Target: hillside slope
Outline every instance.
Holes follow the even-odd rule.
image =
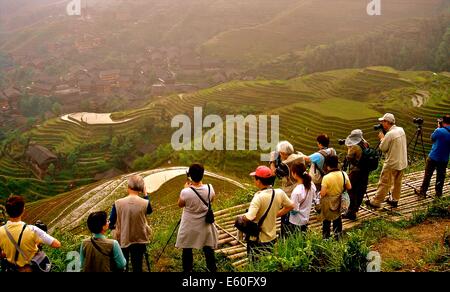
[[[245,175],[259,163],[259,151],[188,151],[174,152],[170,143],[172,134],[177,130],[171,127],[171,119],[178,114],[186,114],[192,117],[194,106],[203,107],[203,117],[209,114],[216,114],[225,119],[225,115],[275,114],[280,116],[280,139],[286,139],[292,142],[298,151],[311,154],[316,148],[315,137],[322,132],[330,134],[333,146],[342,151],[337,144],[337,139],[345,138],[352,129],[359,128],[364,131],[366,139],[376,146],[376,133],[372,127],[384,112],[392,112],[397,115],[399,125],[405,127],[409,140],[417,129],[411,118],[420,116],[425,119],[423,135],[426,149],[430,147],[429,136],[435,128],[437,117],[450,109],[450,79],[448,74],[437,74],[430,72],[397,71],[387,67],[372,67],[364,69],[339,70],[308,75],[286,81],[274,80],[265,80],[227,83],[208,89],[189,94],[162,97],[142,108],[111,115],[114,120],[129,120],[125,123],[106,125],[92,125],[59,119],[52,119],[26,133],[6,146],[0,159],[0,176],[2,195],[18,191],[28,196],[33,200],[66,191],[71,181],[79,186],[92,180],[96,174],[122,164],[125,159],[134,159],[130,166],[135,170],[153,169],[170,161],[174,165],[186,165],[195,160],[203,161],[213,169],[235,177]],[[45,181],[30,179],[30,172],[23,156],[27,142],[35,142],[47,147],[59,155],[63,168],[59,168],[53,177]],[[144,142],[157,146],[145,153],[137,151],[138,145]]]
[[[330,43],[337,40],[341,40],[351,36],[362,35],[379,30],[383,25],[404,19],[413,18],[430,17],[440,12],[439,8],[447,1],[437,0],[415,0],[411,1],[395,0],[382,2],[382,15],[375,17],[368,16],[366,10],[367,2],[356,0],[339,0],[335,1],[317,0],[303,0],[297,2],[296,6],[291,9],[287,9],[268,21],[255,26],[229,30],[215,36],[202,45],[202,50],[207,53],[228,60],[236,60],[242,62],[255,62],[305,48],[309,46],[315,46]]]

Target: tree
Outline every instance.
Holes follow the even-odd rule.
[[[47,171],[47,173],[50,177],[52,181],[53,180],[55,176],[56,170],[56,168],[54,164],[52,163],[48,166]]]
[[[53,103],[52,107],[52,111],[56,116],[60,116],[62,111],[62,109],[61,105],[57,102]]]

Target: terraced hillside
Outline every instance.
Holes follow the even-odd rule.
[[[203,117],[209,114],[216,114],[225,119],[225,115],[280,115],[280,139],[286,139],[292,142],[297,150],[308,154],[316,149],[315,137],[322,132],[330,134],[334,148],[342,149],[337,145],[337,139],[345,138],[352,129],[361,128],[369,142],[376,146],[376,133],[372,127],[384,112],[393,112],[398,118],[397,124],[405,128],[410,139],[417,128],[412,122],[412,117],[424,117],[423,133],[426,150],[430,148],[429,136],[436,127],[436,117],[447,112],[450,107],[450,78],[448,73],[438,74],[430,72],[397,71],[388,67],[372,67],[363,69],[346,69],[308,75],[285,81],[278,80],[234,81],[189,94],[173,95],[159,98],[140,109],[112,114],[113,120],[130,120],[124,123],[107,125],[91,125],[58,119],[52,119],[24,134],[23,138],[47,147],[66,160],[72,153],[77,152],[78,156],[72,168],[76,170],[75,178],[71,169],[61,172],[51,181],[45,183],[30,179],[30,172],[25,162],[19,158],[24,153],[23,145],[16,143],[8,155],[0,157],[0,176],[6,180],[16,178],[28,181],[30,192],[24,187],[24,192],[33,199],[67,190],[70,180],[76,181],[78,186],[91,181],[95,174],[114,166],[112,143],[115,137],[135,137],[137,142],[144,140],[161,147],[147,154],[152,166],[144,165],[134,170],[152,168],[169,163],[173,165],[185,165],[194,160],[201,160],[217,171],[233,177],[241,177],[258,164],[259,151],[188,151],[174,152],[170,145],[171,134],[177,129],[171,128],[170,121],[177,114],[186,114],[192,117],[194,106],[203,107]],[[44,190],[39,184],[50,185],[55,189]],[[137,145],[132,144],[129,153],[135,153]]]

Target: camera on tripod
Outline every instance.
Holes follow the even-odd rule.
[[[414,142],[414,146],[412,150],[413,151],[408,151],[409,157],[409,162],[411,163],[414,161],[416,153],[416,148],[418,144],[421,146],[421,154],[423,157],[425,162],[426,160],[426,156],[425,149],[423,141],[423,129],[424,119],[420,117],[415,117],[417,118],[413,118],[413,123],[417,125],[417,128],[415,133],[413,137],[410,141],[406,149],[410,149],[410,145]]]
[[[422,126],[424,123],[424,119],[419,117],[417,118],[413,118],[413,123],[419,126]]]

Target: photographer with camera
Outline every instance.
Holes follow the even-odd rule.
[[[7,199],[5,207],[6,211],[10,218],[6,225],[0,228],[0,248],[4,257],[2,270],[14,272],[38,272],[42,269],[38,266],[40,262],[35,261],[35,257],[39,254],[39,245],[43,243],[53,248],[60,248],[61,244],[58,240],[49,235],[38,227],[32,225],[28,225],[21,220],[25,207],[25,201],[22,196],[12,195]]]
[[[247,252],[250,259],[255,260],[256,255],[265,252],[271,252],[277,239],[276,230],[276,221],[278,217],[282,217],[294,208],[294,204],[288,197],[284,191],[280,189],[273,189],[273,185],[275,178],[271,169],[266,166],[260,166],[249,175],[254,177],[255,185],[259,190],[254,196],[251,202],[247,213],[237,218],[237,221],[243,222],[252,221],[259,226],[259,230],[256,236],[246,236],[247,246]]]
[[[146,189],[145,183],[142,177],[138,175],[134,175],[128,178],[128,196],[119,200],[115,201],[111,211],[109,228],[116,231],[114,237],[119,243],[122,249],[123,254],[127,261],[126,271],[128,268],[131,256],[131,261],[133,272],[142,272],[143,261],[145,255],[147,263],[147,267],[150,271],[146,246],[149,241],[150,232],[150,228],[147,223],[147,215],[152,213],[152,209]],[[143,193],[144,197],[142,199],[139,195]]]
[[[203,249],[204,254],[207,267],[210,272],[217,272],[214,250],[218,245],[218,233],[216,228],[212,221],[207,222],[208,210],[211,210],[211,204],[216,196],[212,186],[203,184],[202,181],[204,174],[204,167],[200,164],[192,164],[189,168],[187,175],[188,179],[183,190],[181,192],[178,202],[178,206],[183,209],[180,226],[177,236],[176,247],[183,249],[182,256],[183,272],[192,272],[193,266],[193,249]]]
[[[408,165],[407,150],[407,143],[405,131],[402,128],[395,125],[395,119],[394,115],[390,113],[387,113],[379,120],[386,134],[380,131],[378,136],[380,140],[379,149],[385,154],[385,158],[378,185],[376,195],[370,200],[366,201],[366,204],[370,207],[375,208],[379,208],[392,188],[392,197],[387,199],[387,203],[392,207],[397,207],[401,194],[401,188],[404,171]]]
[[[349,167],[349,177],[352,188],[349,192],[350,204],[347,214],[342,215],[344,219],[356,220],[356,216],[362,202],[367,189],[369,177],[369,170],[363,162],[363,150],[368,148],[369,144],[363,137],[363,133],[359,128],[351,132],[349,136],[345,140],[345,144],[348,148],[346,159]]]
[[[287,141],[282,141],[277,144],[276,150],[278,151],[272,153],[272,157],[271,161],[270,166],[273,172],[277,177],[282,179],[282,185],[281,189],[285,192],[288,197],[291,198],[291,195],[297,183],[296,179],[292,176],[292,168],[294,164],[299,163],[305,164],[305,155],[299,152],[296,153],[292,144]],[[289,218],[287,213],[281,220],[281,233],[283,237],[287,236],[289,231],[287,226],[289,226]]]
[[[446,175],[446,169],[448,164],[450,153],[450,115],[447,115],[437,121],[438,123],[437,128],[430,137],[433,143],[432,148],[427,158],[424,177],[420,190],[416,194],[422,197],[426,197],[426,194],[429,187],[432,176],[435,170],[437,171],[435,189],[437,197],[441,197],[443,193],[443,188]]]
[[[295,152],[292,144],[287,141],[282,141],[277,144],[276,148],[276,152],[271,152],[271,158],[270,167],[273,172],[278,178],[282,179],[282,190],[290,197],[292,192],[296,185],[296,181],[292,175],[291,172],[292,165],[295,163],[301,163],[305,164],[305,156],[300,152]]]

